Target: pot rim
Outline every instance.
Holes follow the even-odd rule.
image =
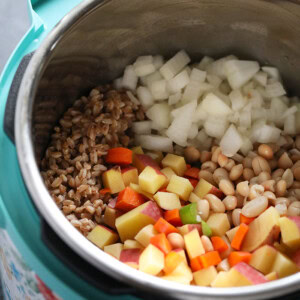
[[[162,292],[176,298],[186,299],[187,297],[194,298],[201,296],[205,299],[226,299],[230,298],[235,299],[241,298],[245,299],[270,298],[293,292],[299,288],[300,278],[300,273],[261,285],[243,287],[223,288],[216,288],[193,286],[188,286],[165,280],[144,273],[134,269],[119,261],[102,251],[87,239],[69,222],[56,205],[43,182],[40,172],[35,160],[31,134],[31,118],[35,94],[37,89],[38,83],[49,59],[55,47],[65,33],[78,21],[99,7],[111,1],[119,1],[117,0],[85,0],[65,16],[52,30],[46,37],[34,54],[26,71],[20,87],[17,102],[15,124],[16,148],[21,171],[26,185],[31,196],[37,208],[43,217],[52,228],[66,243],[70,247],[80,256],[101,271],[103,271],[116,279],[134,286],[155,292]]]

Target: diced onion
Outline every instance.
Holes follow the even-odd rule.
[[[132,65],[130,65],[126,67],[124,73],[122,80],[122,87],[132,90],[135,90],[137,85],[138,79],[137,75],[136,74]]]
[[[242,137],[241,137],[236,128],[233,124],[227,129],[227,130],[221,140],[220,145],[221,149],[223,154],[229,157],[231,157],[238,152],[241,147],[243,143]]]
[[[132,129],[134,133],[139,134],[151,134],[151,126],[152,122],[150,121],[142,121],[138,122],[134,122],[132,125]]]
[[[166,137],[162,137],[157,135],[140,135],[135,138],[135,139],[138,144],[143,148],[150,150],[161,151],[171,153],[173,152],[173,145],[172,140]]]

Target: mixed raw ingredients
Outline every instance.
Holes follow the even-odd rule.
[[[299,271],[300,265],[300,106],[298,97],[287,97],[278,71],[275,67],[261,66],[256,62],[240,60],[232,55],[216,60],[206,56],[198,63],[193,63],[185,51],[181,51],[166,62],[162,56],[140,56],[133,64],[126,67],[123,76],[115,81],[113,86],[108,85],[94,88],[87,97],[83,96],[66,112],[55,129],[41,165],[41,172],[49,192],[68,220],[94,244],[123,263],[146,273],[183,284],[218,287],[229,287],[259,284],[291,275]]]

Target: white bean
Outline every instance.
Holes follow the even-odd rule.
[[[230,196],[226,196],[224,200],[223,198],[223,203],[225,206],[226,210],[232,210],[236,208],[237,206],[237,198],[235,196],[229,195]]]
[[[207,194],[206,196],[205,194],[205,199],[208,200],[210,207],[213,211],[213,212],[218,213],[224,213],[225,211],[225,206],[224,204],[219,198],[212,194]]]
[[[211,241],[207,236],[203,235],[201,237],[201,241],[206,252],[213,251],[214,251],[214,249]]]
[[[250,218],[255,217],[259,215],[266,209],[268,205],[268,201],[266,197],[262,196],[258,196],[244,205],[244,206],[242,209],[242,214],[245,216]]]
[[[240,215],[242,211],[242,209],[238,208],[236,209],[234,209],[232,213],[232,221],[235,227],[236,226],[240,225]]]

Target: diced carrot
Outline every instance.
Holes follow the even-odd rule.
[[[186,164],[187,169],[190,169],[191,167],[191,165],[190,164]]]
[[[167,274],[172,272],[180,263],[184,261],[184,257],[176,252],[172,251],[166,255],[165,260],[164,272],[167,273]]]
[[[101,189],[99,192],[100,194],[105,195],[107,193],[111,193],[111,190],[108,188],[103,188],[105,189]]]
[[[232,240],[231,244],[232,248],[237,249],[235,250],[240,250],[242,243],[249,229],[249,226],[243,223],[241,223]]]
[[[241,262],[244,262],[248,264],[250,262],[252,254],[248,252],[236,251],[234,251],[230,253],[228,257],[228,261],[231,267],[232,267],[237,264]]]
[[[240,223],[245,223],[243,224],[249,225],[255,218],[256,217],[250,218],[249,218],[241,214],[240,215]]]
[[[217,252],[222,252],[227,250],[228,249],[228,245],[226,243],[221,237],[217,236],[212,236],[211,239],[212,245],[213,243],[214,250],[219,251]]]
[[[145,202],[145,200],[144,196],[136,192],[136,191],[129,187],[126,187],[125,189],[121,191],[118,195],[117,200],[115,207],[117,209],[127,212],[139,206]]]
[[[191,178],[187,178],[195,189],[196,185],[197,187],[198,181],[198,180]]]
[[[129,148],[118,147],[117,148],[113,148],[108,150],[108,153],[105,160],[106,160],[107,163],[122,165],[127,165],[132,163],[132,150],[128,149]]]
[[[161,233],[156,235],[152,237],[151,236],[150,243],[155,246],[159,249],[166,255],[172,250],[172,247],[165,234],[166,233]]]
[[[156,223],[154,225],[154,229],[161,233],[165,233],[167,236],[170,233],[179,232],[179,230],[171,224],[161,217],[160,217]]]
[[[179,210],[180,209],[172,209],[174,210],[166,211],[165,210],[164,216],[165,220],[174,226],[181,226],[183,225],[180,217]]]
[[[184,176],[196,179],[200,178],[198,177],[200,170],[201,169],[193,167],[188,169],[187,169],[184,174]]]
[[[203,267],[204,268],[205,268],[219,264],[221,261],[221,259],[218,251],[211,251],[199,256],[199,258]]]
[[[200,256],[197,256],[192,259],[190,259],[190,265],[193,272],[199,271],[199,270],[203,269],[203,268],[202,264],[200,260]]]

